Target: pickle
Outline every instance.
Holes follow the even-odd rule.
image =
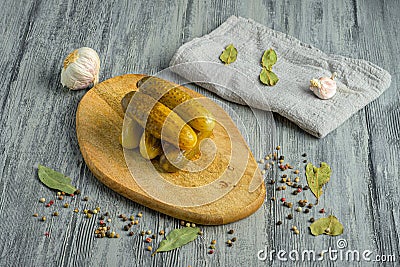
[[[144,132],[141,137],[139,147],[140,153],[142,157],[149,160],[153,159],[159,155],[162,154],[162,150],[161,143],[160,139],[155,138],[154,136],[147,132]]]
[[[189,150],[183,151],[176,148],[167,144],[164,144],[165,148],[164,154],[160,158],[160,166],[167,172],[177,172],[188,164],[190,160],[200,153],[200,144],[203,139],[209,138],[212,134],[211,130],[206,132],[198,132],[197,137],[197,142],[195,147]],[[168,155],[168,160],[166,155],[166,154]],[[172,162],[168,161],[171,160]]]
[[[137,86],[141,92],[152,97],[172,110],[173,110],[186,122],[193,128],[199,131],[212,131],[215,125],[215,121],[214,117],[201,103],[179,88],[177,84],[155,77],[147,76],[137,82]]]
[[[181,117],[167,107],[150,96],[149,96],[138,91],[133,94],[136,96],[132,98],[131,108],[126,110],[128,116],[132,118],[149,133],[158,139],[163,139],[163,140],[178,146],[179,148],[184,150],[191,149],[196,145],[197,137],[193,129],[183,121]],[[130,104],[130,101],[126,102]]]
[[[127,117],[123,126],[121,137],[121,144],[124,148],[129,149],[133,149],[138,147],[143,132],[143,128],[134,120],[128,117]]]

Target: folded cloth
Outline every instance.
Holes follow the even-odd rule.
[[[170,62],[171,69],[184,78],[192,82],[196,82],[201,86],[219,95],[224,99],[256,108],[276,112],[297,124],[300,128],[317,137],[322,138],[339,126],[351,116],[383,93],[390,86],[391,76],[387,71],[365,60],[347,58],[339,55],[327,54],[312,46],[301,42],[295,38],[269,28],[250,19],[233,16],[209,34],[200,38],[196,38],[180,47]],[[278,58],[277,63],[273,66],[273,70],[280,79],[276,85],[271,87],[260,84],[259,75],[262,68],[260,62],[264,51],[272,47],[276,51]],[[337,72],[337,94],[329,100],[322,100],[316,97],[309,88],[311,78],[330,77],[333,72]],[[234,44],[238,51],[237,61],[226,66],[219,60],[219,56],[228,44]]]

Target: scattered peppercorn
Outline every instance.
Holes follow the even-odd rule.
[[[235,237],[234,236],[231,240],[232,242],[236,242],[237,238]]]
[[[80,212],[79,211],[78,207],[77,209],[76,207],[73,211],[76,213]]]
[[[132,232],[131,230],[128,235],[131,236],[135,235],[134,234],[133,230]]]
[[[210,249],[214,249],[217,248],[213,245],[210,245],[209,247]]]
[[[208,250],[210,251],[207,253],[212,254],[214,253],[214,250]]]
[[[46,221],[47,218],[44,216],[40,219],[43,221]]]
[[[140,233],[141,236],[144,236],[145,234],[144,230],[143,232],[142,230]]]
[[[92,218],[92,214],[90,213],[89,212],[86,216],[88,217],[86,218],[90,218],[88,219]]]
[[[202,236],[203,234],[204,233],[200,230],[198,233],[198,235]],[[163,232],[163,234],[164,234],[164,233]]]
[[[46,201],[45,198],[41,198],[40,197],[39,202],[44,203]]]
[[[234,230],[232,229],[228,231],[228,234],[233,234],[234,232]]]
[[[310,209],[314,206],[312,205],[314,204],[310,203],[306,206]]]
[[[197,224],[193,223],[192,222],[191,227],[196,227],[196,225]]]
[[[164,230],[160,230],[159,233],[159,235],[164,235],[165,234]]]
[[[151,230],[147,230],[146,233],[147,234],[149,235],[153,233],[152,232]]]
[[[294,233],[297,235],[301,232],[297,229],[293,231],[295,232]]]
[[[64,208],[69,208],[69,203],[65,203],[64,206]]]
[[[302,210],[302,208],[301,207],[297,207],[296,210],[297,212],[301,212]]]
[[[303,153],[302,156],[305,157],[308,155],[305,153]]]
[[[153,240],[149,237],[148,237],[144,240],[148,243],[149,243]]]
[[[275,224],[280,225],[282,224],[282,221],[279,221]]]
[[[290,214],[286,217],[290,220],[293,219],[293,215],[291,214]]]
[[[323,207],[319,212],[321,213],[325,213],[325,211]]]
[[[299,170],[295,170],[294,173],[297,174],[299,173]]]
[[[181,220],[180,223],[181,226],[184,226],[185,225],[185,221]]]
[[[125,231],[128,231],[130,229],[129,225],[125,225],[124,228]]]
[[[309,213],[310,211],[307,207],[304,211],[304,213]]]
[[[34,212],[33,217],[38,217],[38,213],[35,213]]]
[[[275,197],[271,197],[271,201],[275,201],[277,199]]]
[[[78,188],[74,193],[74,194],[78,195],[82,193],[81,192]]]
[[[89,199],[88,195],[87,197],[86,195],[83,199],[83,201],[88,201]]]
[[[315,222],[315,220],[312,216],[312,218],[310,218],[310,222],[313,222],[311,223]]]
[[[53,215],[54,216],[58,216],[60,214],[58,212],[54,212]]]
[[[281,148],[282,147],[278,145],[276,148],[276,150],[280,150]]]
[[[286,200],[286,198],[281,198],[281,202],[285,202]]]
[[[211,243],[211,244],[215,245],[216,244],[216,240],[212,240]]]
[[[303,160],[303,163],[307,163],[307,160]]]
[[[151,246],[147,246],[147,250],[150,251],[152,251],[152,247]]]
[[[232,242],[231,240],[227,240],[227,242],[226,242],[228,245],[233,243]]]
[[[63,200],[63,196],[59,195],[61,196],[58,196],[58,200]]]

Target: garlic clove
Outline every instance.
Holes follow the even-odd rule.
[[[61,71],[61,81],[62,85],[70,89],[75,90],[84,89],[88,87],[92,84],[94,85],[98,83],[99,77],[100,59],[96,51],[88,47],[83,47],[73,51],[73,52],[68,55],[64,61],[63,67]]]
[[[337,74],[333,72],[332,77],[322,77],[318,79],[312,79],[310,82],[310,90],[312,90],[317,97],[324,100],[332,98],[336,93],[337,89],[337,85],[335,80],[334,82],[334,79],[336,75]]]

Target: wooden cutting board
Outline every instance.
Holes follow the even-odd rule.
[[[119,142],[124,116],[120,102],[123,96],[129,91],[137,90],[136,82],[145,75],[128,74],[109,79],[95,86],[85,94],[79,104],[76,117],[76,123],[78,142],[84,159],[90,170],[100,181],[113,190],[126,197],[140,204],[179,219],[205,225],[215,225],[224,224],[239,220],[252,214],[261,206],[265,198],[265,187],[258,166],[239,131],[227,113],[218,105],[198,93],[184,87],[180,87],[194,97],[202,99],[207,107],[217,118],[219,122],[214,129],[212,140],[215,146],[215,156],[205,170],[194,172],[180,171],[176,173],[165,173],[158,167],[158,162],[154,159],[154,169],[152,164],[141,157],[137,150],[123,150]]]

